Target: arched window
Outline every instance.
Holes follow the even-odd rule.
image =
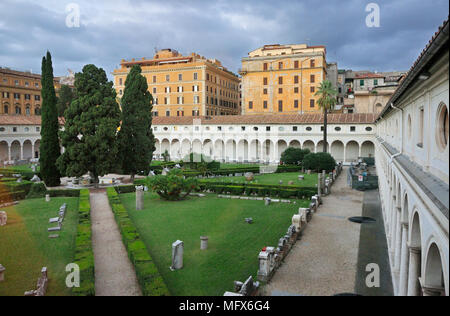
[[[35,109],[35,115],[41,115],[41,110],[39,106],[38,105]]]
[[[26,114],[28,117],[31,113],[30,106],[26,106]]]
[[[8,114],[9,112],[9,107],[6,103],[6,105],[4,105],[4,114]]]
[[[447,106],[443,103],[442,102],[438,109],[437,128],[437,143],[440,150],[443,151],[447,148],[449,139],[449,115]]]
[[[21,108],[18,106],[16,106],[15,109],[15,114],[16,114],[20,115],[21,113]]]

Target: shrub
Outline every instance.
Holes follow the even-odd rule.
[[[158,175],[156,176],[147,178],[147,183],[149,188],[150,188],[155,192],[163,199],[171,201],[175,201],[182,200],[198,187],[198,183],[197,179],[191,178],[187,178],[187,179],[183,176],[183,172],[179,169],[172,169],[167,176]]]
[[[291,147],[288,147],[282,154],[280,159],[283,164],[292,165],[298,165],[302,163],[305,156],[309,154],[311,150],[307,149],[303,149]]]
[[[79,200],[79,206],[78,213],[79,217],[78,230],[76,238],[75,258],[74,261],[80,268],[80,288],[72,288],[72,293],[77,296],[95,296],[95,279],[94,256],[92,247],[91,232],[91,228],[90,209],[91,211],[89,196],[89,190],[85,189],[79,192],[80,197]]]
[[[37,198],[41,198],[45,196],[47,191],[46,187],[45,187],[44,183],[33,183],[27,196],[27,199]]]
[[[136,273],[142,292],[144,296],[166,296],[170,295],[169,291],[156,266],[132,221],[129,217],[129,214],[121,202],[118,194],[114,188],[108,188],[107,193],[109,201],[121,233],[124,244],[127,250],[130,261],[134,264]]]
[[[328,173],[329,172],[333,171],[336,165],[336,162],[334,158],[328,153],[309,153],[304,159],[304,160],[303,164],[304,168],[320,172],[325,169]]]

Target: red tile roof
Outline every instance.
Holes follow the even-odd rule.
[[[14,115],[0,115],[0,125],[41,125],[41,116],[36,116]],[[60,125],[64,125],[64,119],[59,117],[59,121]]]

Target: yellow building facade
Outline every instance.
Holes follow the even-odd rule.
[[[27,115],[25,116],[41,115],[41,106],[42,102],[41,93],[41,75],[28,72],[24,72],[8,69],[10,68],[0,68],[0,115]],[[54,77],[54,86],[57,94],[61,87],[62,83],[73,87],[73,76],[69,76],[65,77]]]
[[[149,92],[153,95],[153,116],[203,116],[226,115],[240,115],[239,100],[239,77],[229,71],[217,60],[211,60],[194,53],[188,56],[183,56],[173,49],[165,49],[157,52],[153,59],[147,59],[143,58],[139,60],[132,59],[131,61],[122,60],[120,69],[113,70],[114,84],[119,99],[123,96],[126,78],[131,68],[135,65],[140,65],[142,69],[142,74],[147,80]]]
[[[242,59],[242,67],[240,71],[242,78],[242,115],[263,114],[290,114],[317,113],[322,112],[317,103],[318,98],[315,94],[321,82],[326,79],[326,48],[322,46],[309,46],[305,44],[293,45],[266,45],[249,53],[247,57]]]

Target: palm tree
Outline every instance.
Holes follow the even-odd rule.
[[[323,142],[323,152],[327,152],[327,114],[329,110],[333,109],[336,103],[336,99],[337,91],[332,87],[332,83],[327,80],[323,80],[314,96],[320,96],[317,102],[318,102],[319,107],[323,109],[324,115],[324,119]]]

